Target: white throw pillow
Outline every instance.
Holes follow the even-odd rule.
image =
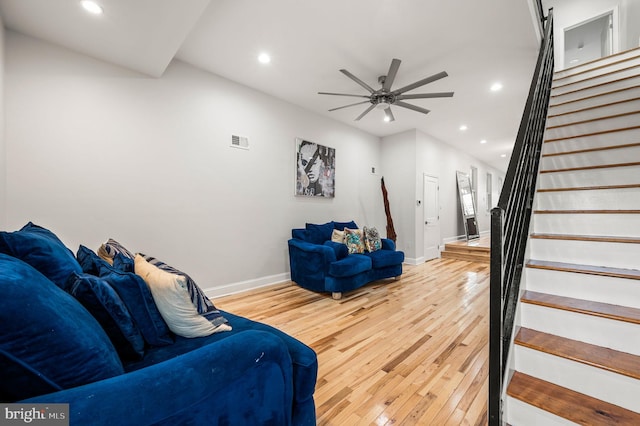
[[[190,298],[187,287],[185,276],[172,274],[162,270],[146,261],[141,255],[135,254],[135,273],[143,278],[149,288],[160,313],[171,331],[180,336],[187,337],[196,337],[207,336],[216,332],[229,330],[230,328],[226,323],[216,327],[210,322],[198,313]]]

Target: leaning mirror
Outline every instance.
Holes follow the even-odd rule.
[[[462,213],[465,232],[468,240],[480,238],[479,231],[477,224],[475,203],[472,190],[469,175],[463,172],[457,171],[457,181],[458,191]]]

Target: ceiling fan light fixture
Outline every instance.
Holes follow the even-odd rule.
[[[355,95],[342,93],[320,92],[317,94],[356,97],[369,99],[367,101],[363,101],[331,109],[328,111],[333,111],[344,108],[369,102],[371,104],[354,121],[358,121],[374,109],[381,109],[385,111],[385,115],[390,122],[395,120],[390,108],[392,105],[408,109],[425,114],[431,112],[427,109],[404,101],[404,100],[452,97],[454,93],[450,92],[407,94],[405,93],[448,76],[445,71],[438,73],[398,89],[392,91],[392,86],[399,67],[401,62],[399,59],[393,59],[386,76],[380,76],[377,82],[383,86],[377,91],[344,68],[339,71],[368,91],[370,95]]]

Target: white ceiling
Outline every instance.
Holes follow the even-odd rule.
[[[159,77],[174,58],[379,136],[389,135],[414,128],[461,149],[495,167],[505,170],[508,158],[499,157],[512,149],[537,56],[538,43],[529,0],[324,0],[98,0],[106,12],[101,16],[89,16],[79,5],[79,0],[0,0],[0,13],[6,27],[154,77]],[[455,97],[408,101],[431,110],[428,115],[392,106],[396,121],[384,124],[382,111],[374,110],[358,122],[353,121],[368,105],[360,105],[328,113],[330,108],[357,102],[357,98],[317,95],[318,91],[365,94],[365,90],[338,71],[343,67],[374,88],[378,88],[377,77],[386,74],[393,57],[403,60],[392,90],[445,70],[450,76],[409,92],[418,93],[455,91]],[[262,50],[272,55],[272,62],[266,66],[257,62],[257,56]],[[499,93],[488,89],[497,80],[504,85]],[[469,127],[464,133],[458,129],[462,123]]]

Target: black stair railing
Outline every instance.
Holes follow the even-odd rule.
[[[488,409],[489,425],[502,425],[502,393],[506,380],[505,376],[514,324],[516,308],[520,293],[520,283],[535,191],[551,88],[554,64],[553,51],[553,11],[549,10],[546,20],[543,38],[527,101],[497,207],[491,210],[490,319],[489,348],[489,392]]]

